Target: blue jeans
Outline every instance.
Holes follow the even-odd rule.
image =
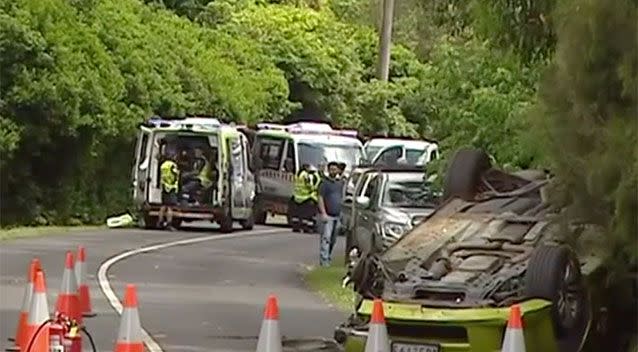
[[[336,239],[338,232],[340,226],[339,217],[328,216],[328,220],[321,220],[322,224],[321,228],[320,245],[320,266],[329,266],[331,261],[331,257],[332,251],[336,242]]]

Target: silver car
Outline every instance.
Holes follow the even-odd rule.
[[[377,168],[355,170],[352,176],[357,180],[350,180],[350,187],[346,191],[342,216],[343,231],[346,238],[346,257],[352,248],[357,247],[360,253],[364,253],[380,251],[390,246],[413,227],[434,211],[438,201],[438,196],[431,189],[426,181],[424,172],[420,169],[400,167],[396,168]]]

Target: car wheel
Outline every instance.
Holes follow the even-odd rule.
[[[528,297],[545,299],[552,302],[551,314],[556,335],[559,339],[567,337],[577,331],[587,317],[588,306],[583,279],[580,270],[580,266],[575,254],[568,246],[563,245],[557,246],[544,245],[535,249],[530,258],[525,277],[526,293]]]
[[[461,149],[455,155],[446,173],[444,185],[444,199],[448,199],[452,197],[458,197],[464,200],[469,201],[473,200],[476,194],[482,174],[486,171],[491,168],[491,164],[488,155],[483,151],[479,149]]]
[[[179,229],[181,226],[183,221],[181,220],[183,219],[173,219],[172,221],[172,225],[175,229]]]

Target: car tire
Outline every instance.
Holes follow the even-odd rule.
[[[182,219],[173,219],[172,222],[172,226],[176,229],[180,229],[183,222]]]
[[[255,221],[254,214],[251,210],[251,213],[247,219],[240,221],[240,224],[243,230],[247,230],[248,231],[253,229],[254,227]]]
[[[556,336],[560,339],[568,337],[578,331],[579,327],[587,317],[588,308],[587,298],[578,260],[574,252],[567,245],[542,245],[534,250],[529,260],[525,278],[525,289],[527,297],[544,299],[552,302],[551,314]]]
[[[447,170],[444,185],[444,199],[448,199],[452,197],[458,197],[464,200],[469,201],[474,200],[481,177],[483,173],[491,168],[490,160],[487,154],[483,151],[479,149],[460,149],[455,155]]]

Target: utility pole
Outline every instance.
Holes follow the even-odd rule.
[[[380,49],[379,54],[378,79],[382,81],[388,81],[389,75],[390,57],[392,34],[394,4],[394,0],[379,0],[383,3],[382,12],[382,19],[380,31],[379,44]]]

